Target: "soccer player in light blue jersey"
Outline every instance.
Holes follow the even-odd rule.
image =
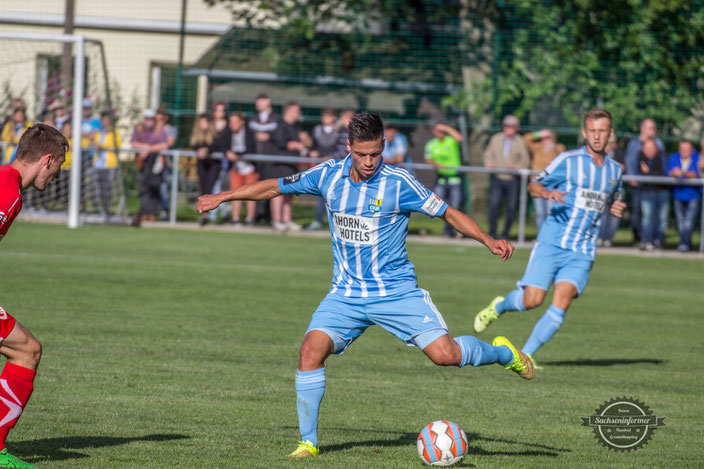
[[[468,216],[450,207],[406,171],[383,163],[382,152],[384,145],[382,120],[375,114],[364,112],[353,116],[348,127],[348,156],[342,160],[329,160],[301,173],[284,178],[264,180],[226,192],[199,197],[197,208],[201,212],[214,209],[221,203],[233,200],[264,200],[284,194],[315,194],[324,199],[328,213],[334,262],[332,287],[313,315],[301,347],[296,380],[297,407],[301,440],[291,457],[305,457],[318,455],[317,423],[319,407],[325,390],[324,362],[332,354],[340,354],[371,325],[379,325],[407,344],[417,346],[436,364],[443,366],[477,366],[498,363],[527,379],[534,377],[533,363],[504,337],[496,337],[491,345],[470,336],[451,337],[442,316],[433,303],[428,292],[418,287],[413,264],[408,259],[405,246],[409,217],[412,212],[420,212],[432,217],[440,216],[462,234],[479,241],[505,261],[511,257],[513,246],[506,241],[498,241],[490,237]]]
[[[610,213],[618,218],[622,216],[626,204],[621,201],[622,185],[622,169],[618,163],[606,157],[605,151],[608,140],[613,133],[611,113],[601,109],[593,109],[584,114],[582,133],[587,145],[579,149],[564,152],[557,156],[550,165],[528,185],[531,196],[545,198],[555,203],[548,218],[542,226],[523,277],[517,284],[518,288],[503,297],[497,297],[475,317],[474,330],[478,333],[483,331],[502,314],[508,311],[523,311],[537,307],[544,301],[548,289],[554,282],[554,290],[551,305],[535,326],[522,350],[534,363],[533,354],[554,335],[563,323],[565,314],[573,299],[580,295],[586,286],[596,253],[596,243],[601,222],[601,214],[605,204],[610,204]]]

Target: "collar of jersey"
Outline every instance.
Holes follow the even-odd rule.
[[[604,155],[604,161],[602,165],[600,166],[596,164],[592,155],[588,153],[588,151],[586,145],[584,145],[581,149],[585,155],[589,157],[589,161],[597,167],[600,168],[604,167],[607,163],[607,157],[608,156]]]
[[[358,183],[353,182],[350,177],[350,171],[352,163],[351,162],[351,156],[352,155],[348,154],[344,161],[343,172],[343,177],[348,178],[351,184],[358,185],[371,182],[378,174],[381,170],[384,165],[383,159],[379,164],[375,172],[370,178],[366,180],[362,180]]]

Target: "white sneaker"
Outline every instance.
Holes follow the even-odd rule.
[[[286,231],[287,230],[287,226],[285,223],[279,222],[272,222],[272,227],[275,231],[282,232]]]
[[[302,226],[292,221],[291,221],[286,224],[285,225],[287,230],[294,231],[300,231],[302,230]]]

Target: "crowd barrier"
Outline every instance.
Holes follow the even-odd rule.
[[[530,177],[536,175],[535,171],[524,169],[516,170],[496,169],[474,166],[461,166],[454,168],[463,173],[506,174],[514,175],[520,177],[520,190],[518,224],[518,243],[525,243],[525,238],[528,201],[529,194],[527,188]],[[172,149],[161,153],[172,157],[171,204],[169,216],[170,223],[176,223],[176,208],[179,179],[178,175],[180,158],[196,158],[196,152],[191,150]],[[695,186],[704,188],[704,179],[689,179],[685,180],[667,177],[623,175],[623,182],[656,183],[671,186],[684,185]],[[275,155],[245,154],[241,159],[256,162],[318,163],[326,160],[320,158],[300,157]],[[435,167],[426,163],[404,163],[399,165],[410,169],[435,171]],[[704,253],[704,209],[700,208],[700,240],[699,251]],[[210,157],[223,158],[225,154],[219,153],[212,153]],[[132,149],[120,150],[135,153]]]

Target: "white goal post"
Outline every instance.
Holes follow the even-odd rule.
[[[116,137],[115,112],[111,98],[104,50],[101,41],[74,34],[47,34],[0,31],[0,42],[6,52],[0,62],[5,70],[0,97],[0,103],[8,111],[12,110],[9,104],[18,98],[24,102],[25,122],[49,121],[59,127],[71,124],[65,133],[71,141],[71,157],[64,174],[43,193],[30,189],[23,197],[27,202],[27,216],[65,220],[70,228],[100,220],[107,223],[122,216],[125,221],[126,202],[123,178],[117,154],[117,168],[105,161],[106,153],[99,154],[97,144],[99,136],[84,129],[84,99],[103,112],[109,110],[113,124],[113,137]],[[21,132],[17,121],[18,129],[7,131],[0,148],[4,163],[11,161]],[[70,82],[57,79],[59,62],[69,51],[73,62]],[[54,114],[52,106],[57,103],[66,111],[62,114]],[[91,118],[93,129],[97,118]]]

